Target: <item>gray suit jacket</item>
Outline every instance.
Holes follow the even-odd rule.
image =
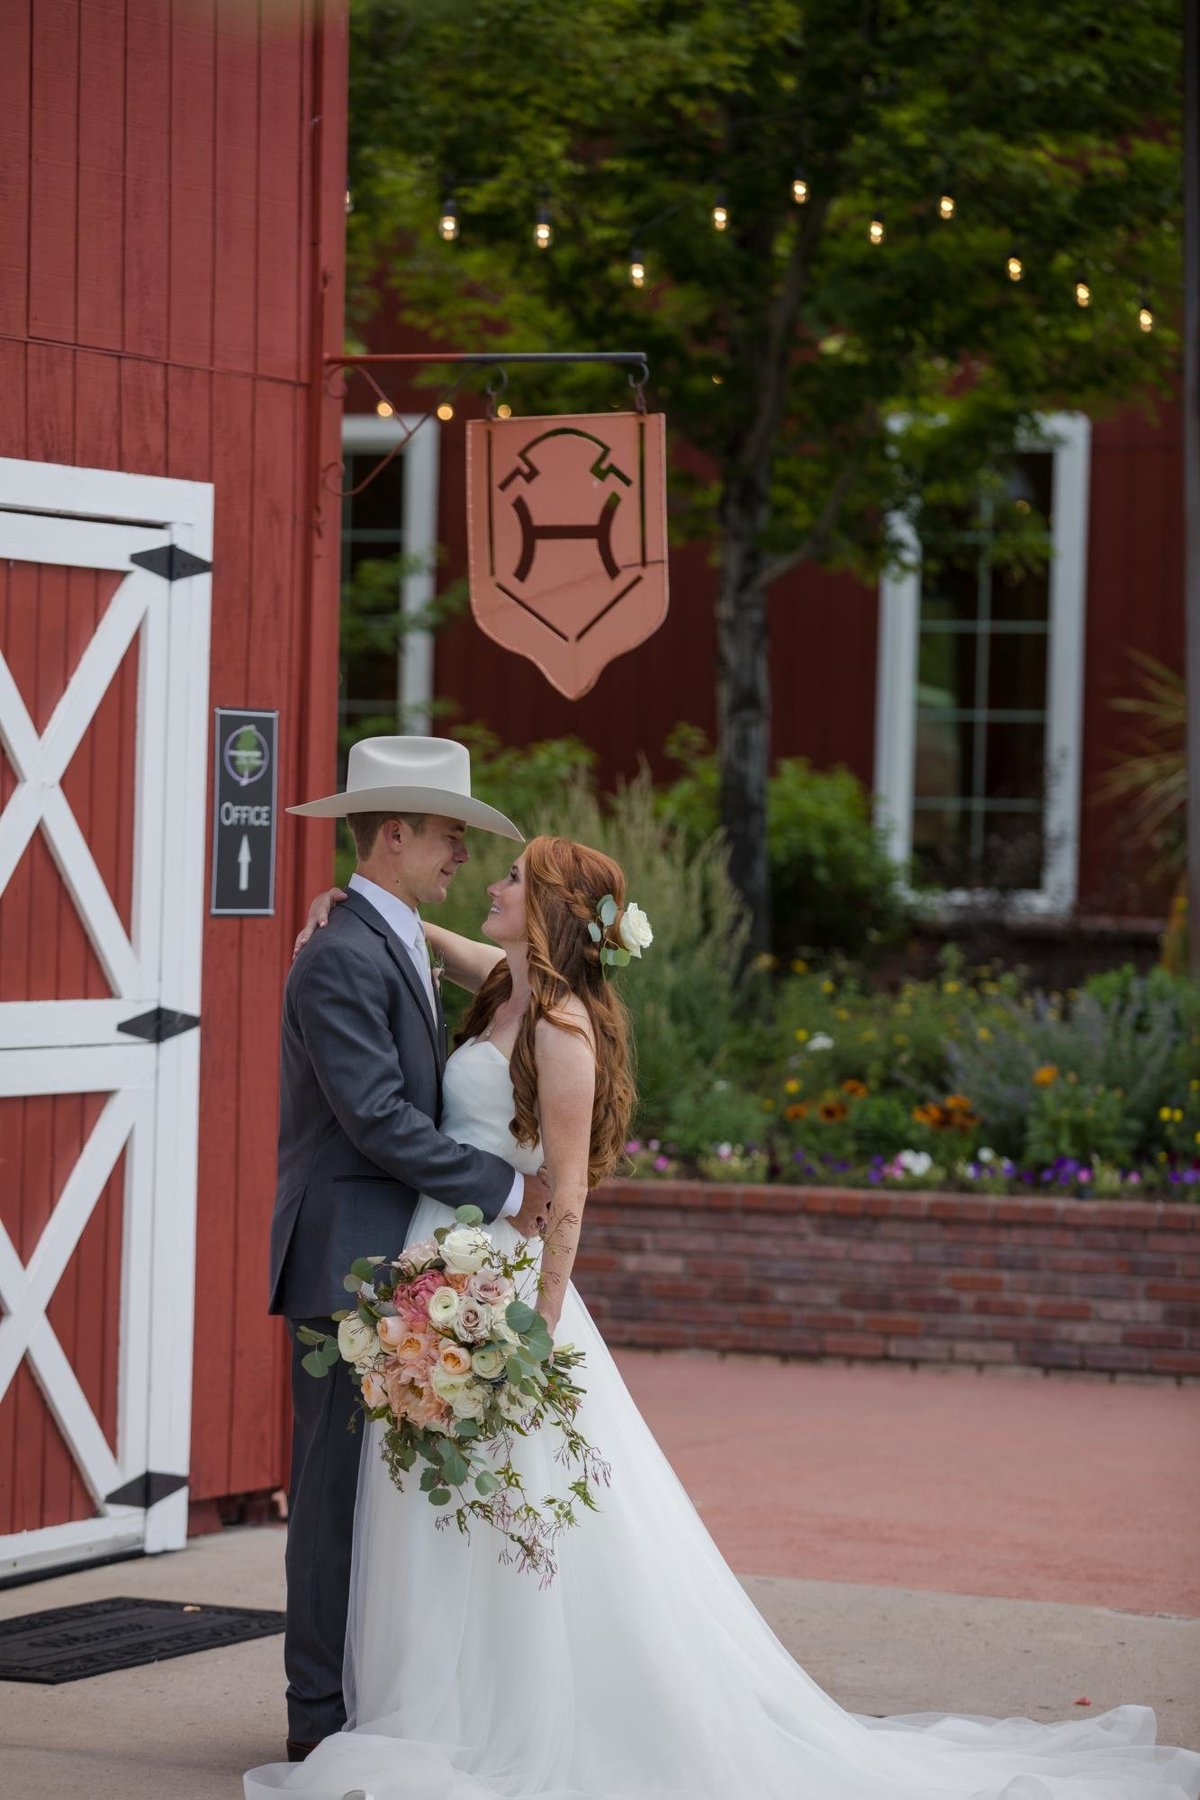
[[[445,1050],[444,1020],[434,1016],[407,949],[365,897],[353,891],[298,955],[287,981],[283,1012],[277,1194],[270,1232],[270,1311],[298,1319],[330,1314],[348,1303],[342,1279],[356,1257],[399,1252],[419,1194],[426,1193],[450,1206],[476,1204],[488,1219],[496,1217],[512,1186],[513,1170],[502,1158],[446,1138],[438,1129]]]

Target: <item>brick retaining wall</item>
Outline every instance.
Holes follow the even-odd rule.
[[[646,1347],[695,1347],[875,1360],[1021,1365],[1179,1378],[1200,1376],[1200,1207],[1174,1203],[1001,1198],[973,1195],[618,1180],[591,1195],[576,1272],[579,1288],[610,1343]]]

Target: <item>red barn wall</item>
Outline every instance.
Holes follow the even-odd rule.
[[[320,471],[338,462],[339,404],[325,395],[320,356],[341,346],[345,167],[346,43],[344,0],[306,0],[263,10],[234,0],[5,0],[0,89],[0,455],[200,480],[216,484],[210,703],[280,709],[279,801],[327,790],[335,778],[338,501],[320,487]],[[286,1477],[285,1356],[280,1326],[265,1315],[267,1226],[273,1199],[280,999],[302,899],[328,879],[332,834],[281,819],[274,918],[208,918],[204,938],[193,1499],[275,1487]]]

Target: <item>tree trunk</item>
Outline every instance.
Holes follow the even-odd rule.
[[[721,819],[730,849],[730,873],[750,915],[749,955],[768,953],[771,946],[771,916],[766,807],[770,752],[770,686],[767,655],[766,595],[762,555],[758,546],[761,505],[729,494],[724,507],[723,554],[716,608],[718,744]]]

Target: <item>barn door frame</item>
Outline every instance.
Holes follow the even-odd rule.
[[[186,1542],[192,1382],[199,1093],[199,1030],[206,842],[207,726],[213,496],[211,484],[0,458],[0,556],[126,572],[43,732],[38,734],[0,657],[0,733],[19,782],[0,818],[0,892],[11,876],[30,834],[41,829],[112,987],[112,998],[0,1004],[0,1095],[103,1092],[109,1097],[25,1266],[0,1226],[0,1393],[25,1355],[97,1509],[92,1519],[47,1525],[0,1539],[0,1575],[22,1575],[128,1550],[164,1551]],[[126,934],[58,782],[131,643],[139,656],[132,929]],[[121,1150],[126,1150],[116,1453],[111,1450],[45,1314],[55,1288]]]

